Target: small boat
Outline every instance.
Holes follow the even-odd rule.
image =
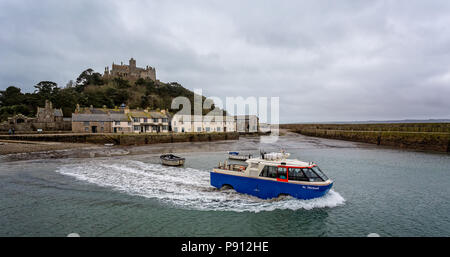
[[[235,164],[228,164],[227,161],[219,163],[218,167],[213,169],[210,173],[210,181],[211,185],[219,189],[225,186],[234,188],[237,192],[252,195],[264,199],[275,198],[284,195],[288,195],[300,199],[310,199],[324,196],[332,187],[334,182],[325,175],[315,163],[309,162],[304,162],[297,159],[286,159],[289,155],[283,152],[281,153],[262,153],[259,158],[251,158],[246,161],[247,165]]]
[[[245,161],[252,158],[252,155],[250,154],[241,154],[238,152],[228,152],[229,156],[228,158],[230,159],[237,160]]]
[[[171,166],[179,166],[184,165],[185,161],[185,158],[179,157],[172,154],[165,154],[160,156],[161,163],[164,165]]]

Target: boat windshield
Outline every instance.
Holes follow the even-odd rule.
[[[313,168],[312,166],[312,170],[325,181],[328,180],[328,177],[322,172],[318,166],[314,166]]]
[[[309,168],[303,168],[302,170],[304,173],[309,179],[309,181],[313,182],[322,181],[323,181],[321,177],[320,177],[314,172]]]
[[[316,182],[325,181],[329,178],[316,166],[310,168],[301,168],[289,167],[287,170],[288,180],[307,181]],[[286,167],[265,166],[259,175],[260,177],[279,178],[286,179]]]

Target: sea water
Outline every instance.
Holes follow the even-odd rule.
[[[376,233],[382,236],[449,236],[450,222],[448,215],[450,211],[450,155],[382,148],[372,145],[294,135],[287,135],[274,144],[260,144],[257,137],[242,137],[237,141],[171,144],[139,147],[141,154],[135,155],[94,158],[45,159],[22,161],[9,161],[5,159],[0,162],[0,236],[63,236],[74,232],[82,236],[365,236],[371,233]],[[303,200],[287,197],[265,200],[236,192],[232,189],[216,189],[209,184],[209,171],[220,161],[225,159],[229,150],[256,154],[261,150],[275,151],[281,148],[292,154],[290,158],[316,162],[327,175],[335,181],[333,189],[322,198]],[[186,159],[185,167],[168,167],[160,165],[157,152],[176,151]]]

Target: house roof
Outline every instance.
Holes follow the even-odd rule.
[[[154,111],[151,111],[149,112],[152,118],[168,118],[168,116],[162,113]]]
[[[132,111],[128,113],[129,116],[135,118],[133,117],[140,118],[168,118],[168,116],[162,113],[155,111],[146,112],[144,111]]]
[[[95,108],[84,108],[78,113],[72,113],[73,121],[131,121],[132,118],[168,118],[168,115],[155,111],[131,110],[129,112],[125,113],[124,109],[117,109]]]
[[[113,121],[111,118],[111,116],[106,114],[81,114],[73,113],[72,116],[72,121],[75,122],[93,121],[94,123],[95,121],[102,122],[108,122]]]
[[[151,118],[151,117],[150,113],[149,113],[142,111],[132,111],[128,113],[128,116],[132,117],[135,118],[133,117],[140,118]]]
[[[119,121],[126,122],[130,121],[129,117],[125,114],[123,113],[111,113],[110,115],[111,121]]]

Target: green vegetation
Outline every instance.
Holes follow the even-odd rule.
[[[173,112],[178,110],[171,110],[171,103],[173,98],[180,96],[186,97],[193,103],[194,93],[175,82],[168,83],[156,82],[149,79],[139,79],[133,82],[119,78],[108,79],[104,79],[100,73],[95,72],[91,69],[87,69],[81,73],[75,82],[71,81],[63,88],[59,87],[56,83],[49,81],[43,81],[34,86],[36,90],[32,93],[22,93],[20,88],[13,86],[8,87],[5,91],[0,91],[0,121],[4,121],[9,117],[18,113],[28,116],[34,116],[36,113],[37,105],[43,107],[47,99],[53,102],[53,108],[62,108],[65,117],[70,117],[77,104],[81,106],[92,106],[98,108],[105,106],[109,108],[114,108],[124,103],[132,108],[168,109]],[[206,113],[210,110],[202,110]],[[207,98],[202,96],[203,101]]]

